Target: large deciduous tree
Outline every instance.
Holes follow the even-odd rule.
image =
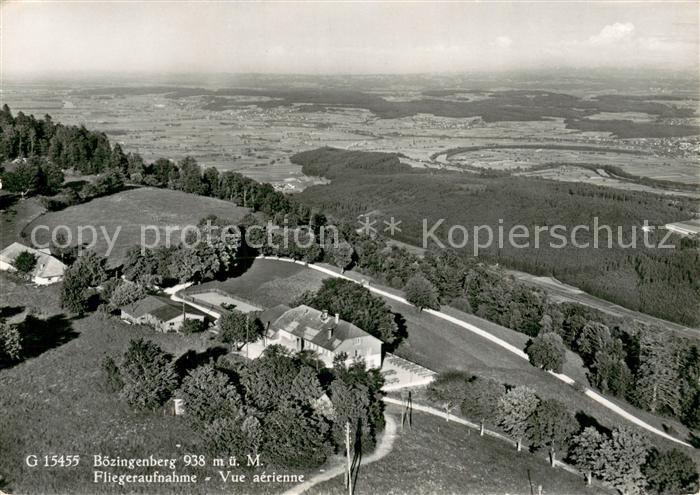
[[[404,287],[405,296],[407,300],[421,311],[426,308],[431,309],[439,309],[439,295],[437,290],[433,284],[421,274],[417,273],[410,277]]]
[[[334,265],[341,269],[341,274],[348,268],[349,268],[353,261],[353,257],[355,253],[353,246],[346,241],[335,242],[331,241],[324,246],[324,252],[330,262]]]
[[[161,350],[157,344],[141,339],[131,339],[120,366],[120,374],[124,384],[120,393],[133,408],[140,409],[146,409],[153,410],[159,407],[169,399],[177,384],[177,377],[171,357]]]
[[[587,427],[580,433],[573,438],[571,443],[570,456],[576,466],[582,471],[586,473],[587,484],[591,486],[593,473],[596,473],[602,466],[602,462],[600,450],[605,438],[595,427]]]
[[[399,340],[398,327],[394,320],[394,315],[389,307],[382,299],[371,294],[368,289],[349,280],[331,278],[323,281],[321,288],[315,293],[308,292],[303,294],[296,303],[305,304],[320,310],[326,310],[331,314],[338,313],[341,318],[355,325],[388,344],[394,344]]]
[[[440,373],[438,376],[428,387],[428,399],[441,405],[448,415],[455,407],[459,406],[464,402],[467,397],[467,390],[468,384],[473,378],[473,376],[462,371],[454,370],[451,370]]]
[[[256,315],[246,314],[236,310],[232,310],[222,315],[218,322],[220,331],[219,338],[222,342],[228,343],[237,346],[256,341],[262,336],[264,329],[262,324]]]
[[[525,347],[525,351],[529,358],[531,364],[546,371],[554,371],[558,373],[562,371],[565,361],[566,349],[561,337],[558,334],[549,332],[530,340]]]
[[[272,465],[283,465],[289,468],[311,468],[319,466],[325,462],[331,452],[330,445],[327,440],[329,433],[329,428],[324,418],[316,414],[302,409],[289,403],[286,403],[269,414],[263,423],[263,440],[261,454]]]
[[[641,435],[626,428],[616,428],[613,432],[611,437],[603,442],[600,449],[601,463],[601,478],[619,491],[624,495],[635,495],[641,493],[645,484],[645,479],[641,469],[647,456],[646,445]]]
[[[551,464],[555,467],[556,451],[566,450],[569,439],[578,428],[578,424],[575,418],[569,411],[565,404],[559,401],[551,399],[541,401],[529,419],[528,432],[533,448],[549,448]]]
[[[699,478],[697,466],[687,454],[676,449],[663,452],[653,448],[642,470],[647,482],[647,489],[653,493],[660,495],[667,495],[697,493],[699,486]]]
[[[467,382],[464,391],[464,399],[461,405],[462,412],[468,417],[478,418],[481,424],[480,435],[484,434],[485,424],[489,418],[494,418],[498,409],[499,402],[505,393],[505,389],[504,385],[492,379],[486,378],[474,377],[471,381]]]
[[[540,401],[533,389],[523,386],[518,386],[509,390],[499,401],[497,415],[498,424],[505,432],[515,438],[517,443],[517,450],[521,451],[522,441],[528,432],[529,422],[530,418],[537,408]]]
[[[148,294],[146,290],[142,285],[125,280],[120,280],[117,285],[112,291],[109,298],[110,305],[114,308],[118,308],[129,304],[143,298]]]
[[[14,265],[18,272],[23,275],[28,275],[35,267],[37,263],[37,256],[29,251],[23,251],[15,258]]]
[[[211,365],[204,365],[190,372],[185,378],[177,395],[184,403],[186,417],[195,429],[202,430],[217,418],[225,418],[232,419],[241,415],[242,400],[228,376],[222,372],[217,370]]]

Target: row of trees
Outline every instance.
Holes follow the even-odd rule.
[[[482,436],[485,424],[503,432],[515,439],[519,452],[523,442],[527,442],[533,451],[548,450],[553,466],[557,453],[574,464],[586,475],[588,484],[596,477],[625,494],[641,493],[646,490],[652,493],[665,494],[692,493],[698,489],[698,474],[693,460],[683,452],[676,450],[661,452],[656,449],[649,450],[647,443],[641,435],[627,428],[616,428],[611,432],[589,426],[584,428],[562,401],[539,398],[533,389],[524,386],[508,387],[494,380],[471,375],[460,371],[449,371],[441,373],[428,389],[428,398],[444,407],[448,412],[458,408],[464,416],[480,421]]]
[[[700,427],[700,347],[696,340],[675,335],[661,328],[610,315],[576,303],[555,303],[542,291],[519,282],[499,269],[449,252],[429,252],[422,259],[401,248],[385,246],[380,240],[353,238],[352,242],[357,255],[356,267],[394,287],[404,289],[408,300],[420,307],[437,307],[441,304],[447,304],[533,337],[526,349],[533,365],[549,370],[561,371],[567,348],[579,354],[588,370],[589,382],[603,392],[613,394],[649,411],[677,418],[692,428]]]
[[[491,226],[494,237],[488,246],[477,249],[479,258],[537,275],[552,276],[612,302],[673,321],[694,326],[700,323],[700,288],[693,274],[700,270],[699,241],[673,236],[667,243],[674,244],[677,249],[660,249],[644,246],[644,236],[654,247],[665,237],[665,231],[643,233],[640,228],[646,219],[650,225],[661,225],[686,219],[696,211],[691,201],[677,196],[670,202],[666,196],[640,191],[625,191],[582,183],[575,184],[521,177],[487,177],[445,170],[404,168],[387,171],[373,153],[323,148],[291,156],[292,162],[321,171],[329,167],[328,177],[343,177],[326,185],[307,188],[296,199],[354,224],[359,215],[379,211],[373,218],[378,221],[394,216],[402,220],[401,231],[395,237],[410,244],[436,246],[431,237],[424,240],[423,220],[427,218],[429,227],[440,220],[445,220],[433,233],[447,246],[451,226]],[[576,225],[587,226],[576,233],[577,245],[569,241],[562,245],[548,230],[537,243],[533,235],[536,226],[566,225],[569,234]],[[528,245],[497,241],[497,231],[502,228],[506,234],[513,226],[526,226],[531,234]],[[471,257],[476,235],[469,228],[469,239],[461,253]],[[483,245],[488,237],[482,232],[479,240]]]
[[[399,326],[396,321],[397,317],[382,299],[373,295],[367,288],[349,280],[330,278],[323,281],[321,287],[315,292],[307,292],[303,294],[295,301],[294,305],[304,304],[320,310],[325,310],[332,314],[338,314],[342,319],[355,325],[381,340],[390,347],[396,346],[402,337]]]
[[[200,223],[197,230],[189,230],[183,243],[176,246],[167,246],[145,249],[140,246],[135,246],[129,250],[122,268],[126,278],[145,286],[192,281],[206,281],[228,274],[235,268],[242,243],[240,232],[233,228],[210,223]]]
[[[173,397],[184,400],[185,419],[201,440],[203,449],[212,455],[229,455],[243,452],[263,455],[267,465],[294,468],[318,467],[331,453],[341,450],[344,440],[344,426],[350,423],[356,446],[365,451],[374,448],[376,436],[384,427],[381,386],[383,381],[378,371],[366,371],[362,362],[347,368],[339,361],[330,369],[326,369],[310,355],[304,353],[293,356],[279,346],[270,346],[258,360],[233,362],[223,359],[180,373],[172,357],[151,341],[131,340],[125,353],[116,360],[110,356],[103,361],[101,369],[103,387],[110,392],[119,394],[134,409],[155,411]]]

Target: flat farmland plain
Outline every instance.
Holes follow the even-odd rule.
[[[517,92],[460,91],[424,92],[417,88],[399,87],[354,94],[351,105],[345,101],[341,90],[336,104],[321,88],[317,94],[310,90],[281,92],[277,90],[241,90],[241,95],[225,89],[226,96],[206,96],[211,90],[176,87],[135,87],[102,88],[85,84],[79,87],[6,84],[4,97],[13,110],[40,115],[50,113],[55,120],[70,124],[84,124],[92,129],[103,131],[113,140],[121,143],[127,151],[137,151],[149,162],[161,157],[180,159],[188,155],[195,157],[202,165],[237,171],[262,182],[270,182],[287,192],[295,192],[324,181],[303,175],[300,167],[291,163],[288,157],[297,152],[327,146],[356,150],[401,153],[405,162],[415,167],[509,169],[516,167],[526,168],[552,162],[592,163],[618,166],[635,175],[695,184],[700,183],[700,173],[696,158],[700,140],[698,136],[663,138],[647,137],[620,139],[610,132],[593,129],[577,130],[562,116],[548,115],[546,109],[519,107],[526,115],[511,117],[449,116],[451,105],[497,103],[503,99],[520,98]],[[633,125],[658,125],[673,129],[673,125],[697,124],[696,116],[669,120],[635,110],[635,100],[624,100],[617,111],[590,112],[588,122],[629,122]],[[538,147],[534,149],[489,150],[446,158],[439,153],[458,147],[493,147],[503,144],[519,144]],[[599,153],[547,148],[551,144],[576,146],[593,145],[604,149]],[[667,101],[662,98],[657,103],[691,110],[697,106],[697,99]],[[594,105],[597,93],[571,95],[571,104]],[[391,110],[390,106],[419,104],[415,113]],[[640,152],[636,157],[605,150],[627,148]],[[389,112],[371,111],[372,105],[389,105]],[[608,183],[612,187],[627,187],[622,183]],[[578,180],[576,176],[563,175],[565,179]],[[539,95],[548,106],[548,97]]]

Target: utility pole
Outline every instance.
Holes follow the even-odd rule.
[[[186,321],[185,303],[183,298],[182,305],[182,325],[181,329],[184,328],[185,325],[187,320]]]
[[[350,424],[348,420],[345,426],[345,432],[346,454],[347,461],[346,478],[346,485],[348,489],[348,494],[352,495],[353,491],[352,486],[351,456],[350,439]]]

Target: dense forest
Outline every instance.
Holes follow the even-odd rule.
[[[336,179],[331,184],[308,188],[298,198],[310,206],[352,222],[365,213],[378,210],[383,218],[395,217],[403,222],[396,239],[419,246],[423,240],[423,218],[431,228],[440,220],[445,220],[434,232],[446,245],[450,226],[464,225],[471,235],[473,226],[489,225],[497,237],[497,229],[502,226],[506,239],[502,247],[497,244],[478,250],[481,259],[539,275],[553,276],[593,294],[632,309],[693,326],[700,324],[700,281],[694,274],[700,273],[700,256],[697,241],[674,238],[675,249],[645,248],[641,227],[646,219],[651,226],[687,219],[693,213],[690,201],[640,192],[622,191],[585,184],[564,183],[519,177],[484,178],[465,173],[419,169],[400,164],[398,158],[389,154],[353,152],[325,148],[293,155],[292,161],[303,166],[304,173]],[[551,233],[542,233],[539,248],[534,247],[534,238],[530,238],[530,246],[522,248],[507,243],[507,232],[514,225],[524,225],[533,233],[536,226],[568,226],[567,233],[576,225],[588,225],[588,231],[580,230],[575,235],[580,246],[598,239],[598,248],[577,248],[569,242],[563,248]],[[658,244],[666,234],[659,232],[648,235],[650,244]],[[465,256],[473,256],[472,241],[460,252]],[[633,241],[632,226],[635,230],[636,248],[624,248]]]
[[[127,169],[130,160],[135,160],[135,155],[126,156],[120,147],[117,143],[112,147],[106,135],[100,132],[89,131],[83,126],[69,126],[54,123],[48,114],[42,119],[37,119],[32,115],[28,116],[21,112],[14,116],[5,104],[0,112],[0,163],[22,157],[45,157],[53,164],[63,169],[71,168],[82,174],[96,174],[115,168]]]

